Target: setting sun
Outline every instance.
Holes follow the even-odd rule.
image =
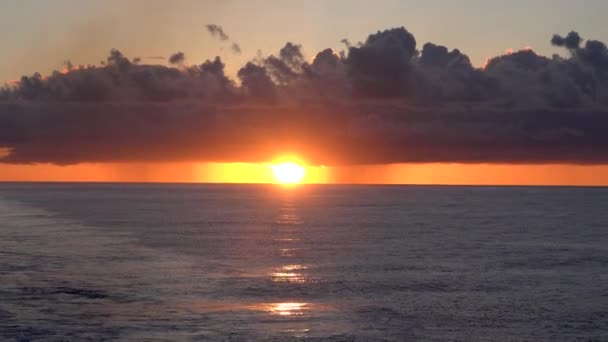
[[[271,166],[274,176],[277,182],[283,184],[293,184],[300,183],[303,179],[306,173],[305,169],[301,166],[295,163],[291,162],[287,162],[283,163],[277,164]]]

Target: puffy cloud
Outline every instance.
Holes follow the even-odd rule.
[[[416,88],[416,94],[418,98],[422,98],[429,102],[462,101],[481,101],[495,95],[497,86],[494,78],[490,77],[485,73],[473,68],[468,57],[456,49],[449,51],[447,47],[430,43],[426,43],[423,47],[419,60],[419,66],[416,70],[418,84]]]
[[[350,46],[347,61],[349,75],[352,79],[354,88],[359,95],[369,97],[394,97],[407,95],[411,89],[411,60],[416,52],[416,39],[405,28],[401,27],[376,33],[369,36],[364,43],[357,47]]]
[[[514,68],[528,72],[534,72],[546,66],[550,60],[545,57],[537,55],[532,49],[525,49],[515,52],[511,52],[505,55],[494,57],[487,62],[485,68],[488,72],[504,67],[506,64],[510,68]]]
[[[280,49],[279,53],[280,59],[293,69],[299,69],[304,61],[304,58],[301,45],[295,44],[288,42],[284,47]]]
[[[275,99],[275,85],[271,79],[265,67],[249,62],[239,70],[237,75],[241,81],[243,88],[251,100],[252,101],[270,101]]]
[[[555,34],[551,42],[553,45],[566,47],[571,53],[572,57],[566,60],[560,60],[560,66],[565,70],[572,81],[572,90],[584,97],[586,102],[592,102],[599,103],[604,105],[608,105],[608,86],[606,85],[608,81],[608,50],[605,43],[597,40],[588,40],[583,47],[581,47],[583,40],[577,32],[571,31],[565,38]]]
[[[207,24],[206,27],[207,31],[214,37],[216,37],[224,41],[229,39],[229,36],[226,34],[221,26],[214,24]]]
[[[279,52],[279,58],[272,55],[264,59],[263,62],[273,79],[279,84],[285,84],[299,77],[299,72],[304,64],[304,58],[301,50],[301,46],[288,42]]]
[[[209,101],[213,98],[221,97],[226,94],[217,94],[218,91],[227,92],[234,92],[233,83],[224,75],[224,65],[218,57],[213,61],[207,61],[199,66],[192,66],[182,70],[160,65],[149,65],[132,63],[117,50],[112,50],[108,58],[108,62],[101,66],[79,66],[66,73],[55,72],[46,78],[37,73],[30,76],[23,76],[16,86],[5,88],[4,91],[6,100],[19,100],[43,102],[53,102],[124,101],[163,101],[193,99]],[[184,56],[179,54],[172,56],[176,64]],[[219,89],[216,83],[223,84]]]
[[[183,63],[185,59],[185,55],[184,53],[180,51],[181,52],[177,52],[170,56],[168,61],[169,61],[170,64],[179,64]]]
[[[608,70],[608,51],[606,45],[602,41],[591,40],[587,41],[585,47],[582,49],[577,50],[577,55],[581,58],[583,62],[597,69],[598,73],[599,72],[603,74],[599,76],[606,76],[604,75]]]
[[[251,60],[238,70],[238,84],[225,75],[225,64],[217,57],[197,65],[183,66],[184,55],[181,51],[169,57],[170,66],[146,64],[126,57],[119,50],[112,50],[103,64],[96,66],[66,66],[66,70],[43,76],[36,72],[0,89],[0,149],[6,151],[0,161],[11,163],[49,162],[58,164],[103,161],[266,161],[285,151],[299,151],[312,163],[335,164],[358,164],[411,162],[608,163],[608,49],[604,43],[593,40],[583,41],[576,32],[553,37],[552,44],[568,49],[568,56],[547,58],[527,49],[490,58],[484,68],[475,68],[462,51],[427,42],[418,52],[415,37],[403,27],[373,33],[359,44],[347,43],[348,51],[342,55],[328,48],[315,54],[308,62],[300,45],[288,41],[277,53]],[[208,25],[209,32],[221,39],[228,37],[218,25]]]
[[[208,102],[219,102],[221,103],[235,101],[238,99],[237,94],[237,90],[235,87],[234,82],[225,75],[225,65],[218,56],[213,61],[209,60],[206,61],[197,68],[190,68],[189,72],[193,74],[197,81],[198,88],[200,92],[194,95],[198,98],[204,99]]]
[[[461,67],[469,69],[472,67],[468,56],[461,53],[457,48],[449,53],[447,47],[442,46],[431,43],[426,43],[423,47],[420,60],[422,64],[430,66],[447,67]]]
[[[332,50],[328,48],[320,52],[315,56],[311,65],[303,64],[302,67],[308,77],[317,78],[327,80],[330,78],[334,78],[338,82],[346,83],[346,66],[343,59]]]
[[[578,33],[572,30],[565,38],[557,34],[552,37],[551,43],[556,46],[565,47],[570,50],[575,50],[579,48],[582,41],[582,39]]]

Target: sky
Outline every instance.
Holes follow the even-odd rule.
[[[296,2],[272,1],[139,1],[8,1],[0,5],[3,57],[0,61],[0,80],[7,84],[0,101],[0,180],[251,182],[272,182],[268,164],[288,155],[308,165],[307,182],[366,183],[608,185],[608,137],[603,133],[608,126],[608,54],[600,42],[608,40],[603,14],[608,12],[608,2],[591,0],[575,3],[571,1],[318,1]]]
[[[244,50],[240,57],[226,53],[228,68],[234,73],[237,66],[256,56],[258,50],[268,53],[276,52],[287,40],[301,44],[308,57],[325,48],[343,49],[340,39],[346,38],[354,42],[364,40],[371,32],[404,25],[422,43],[430,41],[453,48],[457,47],[470,56],[473,65],[480,66],[489,58],[510,49],[517,49],[529,46],[545,56],[557,52],[548,42],[552,34],[576,30],[586,37],[602,40],[608,36],[604,14],[608,12],[608,2],[601,0],[589,0],[574,2],[566,0],[505,1],[472,0],[450,1],[433,0],[427,1],[387,0],[375,1],[350,0],[292,2],[278,1],[171,1],[169,5],[166,1],[72,0],[41,1],[31,0],[5,0],[0,6],[0,29],[2,33],[3,57],[0,63],[0,80],[11,80],[36,71],[44,73],[61,68],[64,61],[69,59],[76,64],[96,63],[107,54],[110,49],[115,48],[130,56],[166,56],[177,51],[184,51],[194,61],[201,61],[222,53],[220,44],[207,35],[204,25],[210,23],[220,24]]]

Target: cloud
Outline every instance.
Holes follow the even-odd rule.
[[[240,47],[237,43],[233,43],[231,46],[231,48],[232,52],[233,52],[238,55],[239,55],[243,52],[242,51]]]
[[[302,48],[301,45],[296,44],[289,42],[287,42],[284,47],[280,49],[279,53],[280,59],[286,63],[290,67],[293,69],[299,69],[304,62],[304,56],[302,52]]]
[[[229,42],[230,38],[225,32],[221,26],[213,24],[207,24],[206,26],[207,30],[211,35],[213,37],[217,37],[220,41],[225,42]],[[241,48],[239,44],[235,42],[231,42],[229,49],[235,54],[240,55],[242,52]]]
[[[286,152],[300,152],[310,163],[332,165],[413,162],[606,164],[608,160],[608,52],[605,43],[594,40],[583,41],[576,32],[553,36],[551,43],[568,51],[567,56],[543,57],[528,48],[491,58],[483,68],[475,68],[461,50],[425,42],[420,51],[413,35],[403,27],[375,32],[358,44],[348,44],[348,52],[341,54],[325,48],[308,61],[300,45],[288,41],[277,53],[250,60],[237,71],[238,83],[226,76],[224,62],[218,57],[193,65],[183,66],[184,54],[180,52],[170,56],[169,62],[180,67],[145,64],[131,60],[117,50],[112,50],[101,66],[72,66],[45,76],[35,73],[5,86],[0,92],[0,160],[6,163],[28,163],[45,162],[64,164],[85,162],[150,161],[266,161]]]
[[[299,106],[255,105],[223,107],[186,103],[103,103],[42,105],[38,104],[2,105],[0,144],[11,146],[11,153],[4,161],[14,163],[47,162],[62,164],[82,162],[196,160],[219,161],[266,161],[285,151],[302,151],[314,163],[329,164],[365,164],[399,162],[547,163],[551,162],[608,163],[608,139],[604,134],[608,121],[604,112],[578,111],[510,111],[482,110],[471,112],[467,110],[418,109],[396,105],[387,107],[368,104]]]
[[[361,96],[384,97],[404,96],[411,91],[412,81],[412,59],[416,52],[416,39],[405,28],[401,27],[371,34],[364,43],[357,47],[350,46],[346,62],[348,71],[355,91]]]
[[[279,58],[272,55],[266,58],[262,59],[262,61],[266,69],[275,82],[281,85],[286,84],[298,78],[302,67],[304,63],[304,58],[301,50],[301,46],[288,42],[279,52]]]
[[[226,34],[221,26],[213,24],[207,24],[206,27],[207,31],[212,35],[210,36],[216,37],[223,41],[229,40],[229,36]]]
[[[181,64],[183,63],[185,59],[185,55],[184,53],[180,51],[181,52],[177,52],[170,56],[168,61],[169,61],[170,64]]]
[[[551,43],[556,46],[565,47],[570,50],[575,50],[579,48],[582,41],[582,39],[577,32],[572,31],[565,37],[556,34],[552,37]]]
[[[275,99],[275,92],[276,86],[271,79],[265,67],[249,62],[237,72],[237,76],[241,81],[243,89],[251,101],[271,101]]]
[[[348,39],[344,38],[339,41],[343,44],[344,44],[347,49],[350,49],[352,46],[351,42]]]

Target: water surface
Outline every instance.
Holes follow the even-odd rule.
[[[171,340],[396,340],[535,340],[608,340],[608,189],[595,188],[347,186],[303,186],[292,188],[262,185],[31,184],[0,184],[0,338],[6,340],[75,340],[148,339]]]

